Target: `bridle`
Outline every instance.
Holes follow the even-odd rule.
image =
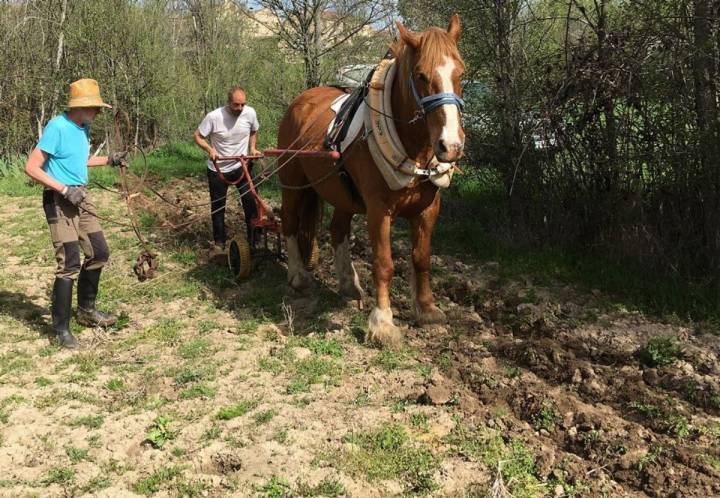
[[[409,78],[409,84],[418,107],[418,115],[425,118],[429,113],[443,105],[453,105],[457,106],[461,114],[464,110],[465,102],[460,96],[453,92],[447,92],[434,94],[424,97],[420,97],[415,84],[413,72],[411,70]]]

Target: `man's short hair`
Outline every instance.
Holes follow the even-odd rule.
[[[230,101],[231,100],[233,95],[237,92],[241,92],[246,95],[245,89],[243,87],[239,86],[234,86],[229,90],[228,95],[228,101]]]

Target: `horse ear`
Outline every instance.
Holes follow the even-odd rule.
[[[420,45],[420,37],[419,35],[408,30],[400,21],[396,21],[397,26],[400,34],[401,39],[407,44],[414,49],[417,49]]]
[[[458,42],[461,34],[461,25],[460,16],[456,13],[451,17],[447,31],[450,36],[454,39],[456,43]]]

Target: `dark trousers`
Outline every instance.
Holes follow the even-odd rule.
[[[225,224],[225,208],[229,185],[223,182],[216,171],[208,169],[208,180],[211,204],[213,239],[216,244],[225,244],[227,240]],[[236,185],[239,194],[242,195],[241,200],[243,210],[249,239],[250,235],[250,222],[257,214],[257,207],[254,199],[250,193],[245,179]],[[234,181],[243,176],[243,170],[241,167],[229,173],[223,173],[223,176],[229,181]]]

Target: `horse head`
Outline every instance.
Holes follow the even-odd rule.
[[[418,33],[410,31],[402,23],[397,22],[401,39],[392,47],[399,63],[400,87],[405,89],[405,98],[410,106],[414,106],[416,112],[424,118],[433,152],[441,162],[453,162],[461,158],[463,154],[465,135],[462,125],[461,116],[463,107],[461,77],[466,68],[457,46],[461,31],[460,17],[456,14],[451,17],[447,30],[433,27]]]

